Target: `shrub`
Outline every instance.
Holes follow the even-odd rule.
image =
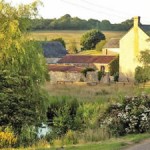
[[[117,72],[113,75],[114,77],[114,81],[117,82],[119,81],[119,73]]]
[[[104,72],[100,71],[98,71],[98,80],[100,81],[104,75]]]
[[[61,99],[63,100],[57,99],[54,100],[56,101],[51,102],[48,108],[47,116],[48,118],[49,124],[52,128],[52,132],[54,132],[50,134],[55,134],[54,137],[58,137],[63,135],[67,133],[69,129],[70,130],[81,130],[83,126],[81,118],[78,118],[77,115],[77,111],[79,106],[79,102],[75,99],[71,99],[67,101],[67,99],[65,97]]]
[[[69,131],[65,134],[64,139],[64,144],[68,144],[66,145],[71,144],[77,144],[78,142],[78,138],[75,133],[75,132],[71,130],[67,130]]]
[[[149,113],[150,107],[150,99],[148,96],[144,95],[140,96],[132,97],[125,97],[122,104],[117,103],[119,104],[110,105],[105,113],[104,118],[103,117],[100,119],[104,120],[101,125],[109,127],[113,134],[118,135],[123,135],[129,133],[141,133],[145,132],[150,129],[150,111]]]
[[[137,68],[136,66],[135,73],[135,81],[138,83],[144,83],[148,81],[149,81],[150,77],[149,78],[149,73],[148,73],[150,70],[150,68],[148,67],[143,68],[138,66]]]
[[[4,128],[4,130],[1,126],[0,131],[0,148],[6,148],[11,147],[15,145],[17,141],[17,138],[11,128],[9,127]]]
[[[117,73],[119,72],[119,57],[117,57],[117,58],[113,60],[110,64],[110,69],[109,67],[110,71],[110,75],[113,76]]]
[[[24,126],[21,130],[21,134],[19,135],[17,136],[19,136],[18,141],[17,145],[18,144],[20,146],[24,146],[25,147],[30,146],[34,144],[35,144],[35,143],[37,139],[37,131],[35,127],[36,126],[26,126],[28,125]]]

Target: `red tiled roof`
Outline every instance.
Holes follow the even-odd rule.
[[[116,56],[111,56],[101,55],[97,56],[87,55],[67,55],[65,56],[57,62],[60,63],[96,63],[109,64],[110,62],[116,58]]]
[[[80,67],[65,65],[48,65],[48,69],[49,71],[53,71],[56,72],[54,71],[67,72],[80,72],[85,68]]]

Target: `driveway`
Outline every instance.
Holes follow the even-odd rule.
[[[150,139],[146,139],[148,140],[145,140],[140,143],[129,147],[129,148],[123,150],[150,150]]]

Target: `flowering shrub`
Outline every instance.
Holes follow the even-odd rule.
[[[12,147],[17,141],[17,137],[15,136],[13,132],[10,128],[5,128],[3,131],[0,127],[0,148]]]
[[[123,135],[129,133],[140,133],[145,132],[150,129],[150,97],[145,95],[140,95],[142,96],[130,97],[125,97],[122,103],[123,104],[118,103],[109,107],[105,113],[104,117],[100,119],[101,121],[101,125],[109,127],[109,128],[114,134],[119,135]]]

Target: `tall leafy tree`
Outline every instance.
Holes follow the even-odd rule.
[[[24,126],[35,126],[43,120],[45,116],[46,112],[46,97],[41,85],[46,80],[47,74],[46,64],[41,50],[39,45],[37,45],[35,41],[31,41],[27,40],[26,35],[27,35],[28,19],[34,17],[37,13],[37,8],[38,3],[37,1],[29,5],[21,5],[17,8],[13,7],[9,4],[2,0],[0,3],[0,48],[0,109],[0,126],[6,127],[7,126],[11,126],[15,132],[16,135],[20,135]]]

